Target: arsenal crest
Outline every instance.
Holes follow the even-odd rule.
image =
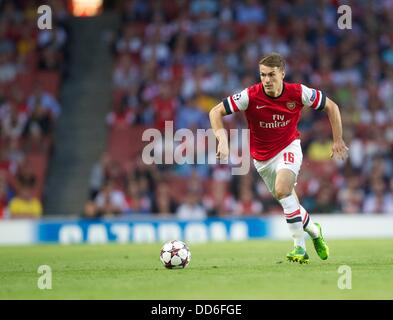
[[[289,110],[293,110],[296,106],[296,102],[292,101],[291,102],[287,102],[286,105]]]

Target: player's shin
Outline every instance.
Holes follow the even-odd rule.
[[[305,239],[302,220],[300,209],[299,205],[294,195],[291,195],[287,197],[279,200],[280,203],[284,211],[284,214],[292,237],[293,237],[295,246],[299,246],[306,249]]]
[[[312,239],[318,238],[319,236],[319,230],[312,220],[311,217],[305,209],[300,204],[300,209],[303,227],[304,231],[305,231],[309,234]]]

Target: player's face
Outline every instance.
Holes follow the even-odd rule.
[[[284,71],[280,69],[277,67],[270,67],[262,65],[259,66],[260,72],[260,78],[266,93],[267,93],[274,96],[277,92],[279,93],[281,92],[282,84],[284,77]]]

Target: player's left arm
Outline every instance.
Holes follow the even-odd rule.
[[[333,137],[333,141],[332,152],[331,157],[338,159],[345,160],[348,156],[348,148],[345,143],[342,136],[343,132],[342,128],[342,124],[340,111],[336,103],[327,97],[326,96],[326,101],[325,105],[323,109],[327,114],[331,125]]]

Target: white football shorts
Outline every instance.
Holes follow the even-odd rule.
[[[270,192],[271,192],[275,198],[275,184],[276,176],[277,172],[281,169],[288,169],[293,171],[297,179],[302,162],[303,156],[300,141],[300,139],[296,139],[290,144],[271,159],[264,161],[259,161],[254,159],[254,164],[260,176],[261,176]]]

